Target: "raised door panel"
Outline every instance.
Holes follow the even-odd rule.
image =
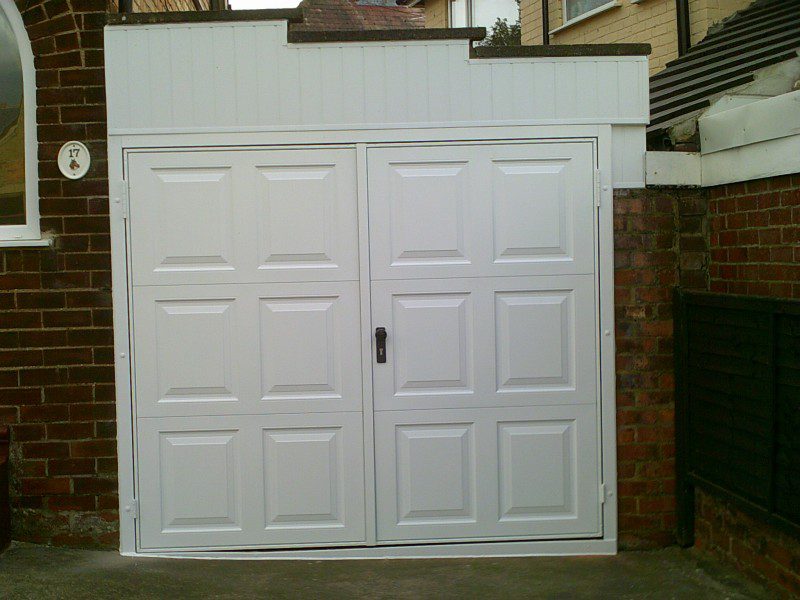
[[[567,537],[591,537],[600,535],[599,463],[596,407],[587,405],[542,407],[537,409],[518,408],[501,410],[493,424],[495,431],[496,462],[498,477],[497,498],[493,498],[494,520],[493,528],[500,535],[526,534],[543,535],[561,534]]]
[[[475,499],[474,442],[470,425],[457,425],[403,426],[396,429],[396,460],[398,495],[398,524],[427,523],[432,525],[457,522],[475,522]]]
[[[469,260],[466,247],[465,220],[467,206],[468,162],[393,163],[389,164],[390,190],[390,219],[391,265],[446,264],[467,264]]]
[[[362,411],[361,351],[358,282],[321,282],[312,284],[274,284],[263,289],[269,293],[259,293],[257,318],[250,322],[251,327],[257,325],[258,339],[254,354],[258,359],[259,382],[258,386],[259,408],[264,412],[317,412]]]
[[[398,294],[392,297],[392,314],[394,385],[394,395],[405,395],[470,393],[473,377],[473,317],[472,300],[469,294],[418,293],[414,294]]]
[[[372,280],[486,276],[585,274],[594,272],[595,220],[593,146],[589,142],[450,145],[396,148],[373,148],[368,151],[371,257]]]
[[[256,478],[264,484],[260,492],[264,499],[261,520],[264,541],[270,545],[288,544],[358,543],[365,540],[364,473],[362,424],[360,412],[322,415],[283,415],[273,418],[268,425],[260,427],[262,445],[261,478]]]
[[[258,280],[278,281],[357,280],[358,272],[357,185],[354,149],[298,149],[253,152],[248,167],[255,174],[254,207],[250,232],[255,225],[254,252],[247,252],[248,259],[257,258],[257,263],[251,265],[257,272]]]
[[[476,244],[474,232],[477,173],[478,166],[468,148],[456,146],[420,148],[372,148],[368,150],[368,192],[370,208],[371,271],[373,280],[414,276],[442,276],[446,274],[466,276],[475,274]]]
[[[485,175],[489,213],[485,216],[488,232],[481,239],[481,253],[490,262],[483,274],[495,276],[516,275],[533,275],[588,274],[594,272],[595,224],[595,202],[593,145],[587,142],[567,143],[506,144],[483,147],[483,163],[488,171]]]
[[[483,484],[476,469],[477,452],[474,425],[469,419],[454,423],[439,419],[448,418],[440,413],[428,416],[426,411],[419,411],[423,414],[397,413],[393,412],[377,414],[375,424],[377,477],[378,541],[465,538],[480,534],[476,504],[479,486]]]
[[[365,510],[362,417],[359,412],[347,413],[143,418],[138,421],[139,472],[137,496],[140,500],[140,550],[177,549],[247,549],[328,544],[362,544],[365,540]]]
[[[593,404],[597,403],[596,314],[592,276],[580,276],[441,279],[373,282],[372,287],[373,326],[387,328],[386,363],[373,366],[374,403],[376,411],[393,410],[572,404]]]
[[[320,282],[315,283],[248,284],[169,286],[143,286],[135,289],[133,298],[136,408],[139,417],[362,411],[361,357],[358,282]]]
[[[245,539],[244,527],[242,478],[244,442],[241,429],[227,424],[221,427],[211,427],[188,430],[178,423],[162,424],[155,420],[147,420],[139,423],[140,439],[140,469],[139,486],[141,547],[146,548],[175,547],[198,544],[224,543],[238,543]]]
[[[357,183],[354,149],[306,149],[291,150],[189,151],[184,152],[132,153],[129,158],[129,188],[132,271],[133,285],[161,285],[322,281],[344,281],[358,279],[358,246]]]
[[[594,294],[594,278],[590,275],[552,277],[521,277],[492,279],[491,300],[494,315],[491,328],[485,330],[487,346],[494,349],[494,379],[491,383],[495,406],[507,406],[574,404],[598,404],[598,375],[596,319],[596,304]]]
[[[596,406],[581,405],[537,407],[394,411],[375,413],[378,537],[379,543],[411,543],[415,541],[487,539],[546,539],[592,537],[601,535]]]
[[[237,212],[243,210],[235,156],[217,153],[138,154],[129,157],[130,249],[132,260],[132,279],[134,284],[196,280],[229,281],[241,276],[235,237],[237,229]]]
[[[135,289],[132,304],[135,326],[133,345],[136,361],[134,393],[137,416],[227,414],[247,412],[254,403],[246,395],[247,376],[246,365],[247,341],[240,338],[243,321],[248,319],[248,306],[235,286],[203,286],[199,289],[169,286],[164,288],[146,287]]]

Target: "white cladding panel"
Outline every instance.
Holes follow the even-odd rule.
[[[287,44],[287,23],[280,21],[112,26],[106,29],[106,66],[110,133],[162,130],[177,131],[235,128],[268,128],[357,127],[461,123],[470,124],[510,121],[533,121],[541,123],[621,123],[646,125],[648,118],[647,58],[643,57],[576,57],[497,59],[469,59],[468,40]]]

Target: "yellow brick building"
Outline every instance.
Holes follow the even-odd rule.
[[[666,63],[678,57],[678,18],[675,0],[614,0],[607,2],[600,0],[521,0],[522,44],[543,44],[543,17],[542,2],[547,1],[549,20],[549,36],[551,44],[607,43],[647,42],[652,45],[653,51],[650,57],[651,74],[660,71]],[[705,37],[711,26],[750,4],[753,0],[688,0],[689,28],[692,43],[696,43]]]
[[[543,2],[546,3],[549,20],[549,44],[650,43],[653,49],[650,59],[651,74],[658,72],[670,61],[678,57],[678,14],[676,0],[520,0],[520,16],[523,44],[536,45],[544,43]],[[751,4],[753,0],[683,0],[688,8],[689,33],[692,45],[703,39],[714,24]],[[485,22],[473,22],[456,16],[464,11],[464,4],[468,14],[473,14],[482,2],[499,6],[502,0],[422,0],[418,5],[425,3],[426,27],[448,27],[466,25],[486,26]]]

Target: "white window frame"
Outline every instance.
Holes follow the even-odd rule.
[[[17,42],[22,66],[23,88],[25,175],[25,207],[26,223],[22,225],[0,225],[0,247],[40,245],[50,245],[50,240],[41,238],[38,187],[38,149],[36,114],[36,75],[31,44],[21,16],[13,0],[0,0],[0,9],[8,19]]]
[[[468,27],[472,26],[473,19],[472,10],[473,0],[463,0],[466,8],[466,22],[464,26]],[[455,4],[455,0],[448,0],[447,5],[447,20],[449,28],[456,27],[453,23],[453,5]]]
[[[480,0],[463,0],[466,10],[466,22],[464,27],[475,27],[475,5]],[[453,23],[453,5],[455,4],[455,0],[447,0],[447,25],[451,28],[456,27]],[[488,33],[490,28],[488,25],[486,28]]]
[[[569,19],[567,19],[567,4],[568,0],[562,0],[562,25],[553,30],[550,31],[551,34],[556,32],[571,25],[592,17],[595,15],[616,7],[621,6],[620,2],[617,0],[610,0],[596,7]]]

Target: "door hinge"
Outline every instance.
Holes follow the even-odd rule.
[[[599,487],[599,500],[601,504],[604,504],[606,500],[606,485],[602,482]]]
[[[122,217],[126,221],[129,217],[129,199],[128,182],[123,179],[120,184],[118,196],[114,199],[120,205]]]
[[[125,513],[127,513],[131,518],[135,519],[139,519],[139,504],[137,499],[132,499],[124,508]]]
[[[601,207],[602,187],[602,173],[600,169],[595,169],[594,174],[594,187],[595,207]]]

